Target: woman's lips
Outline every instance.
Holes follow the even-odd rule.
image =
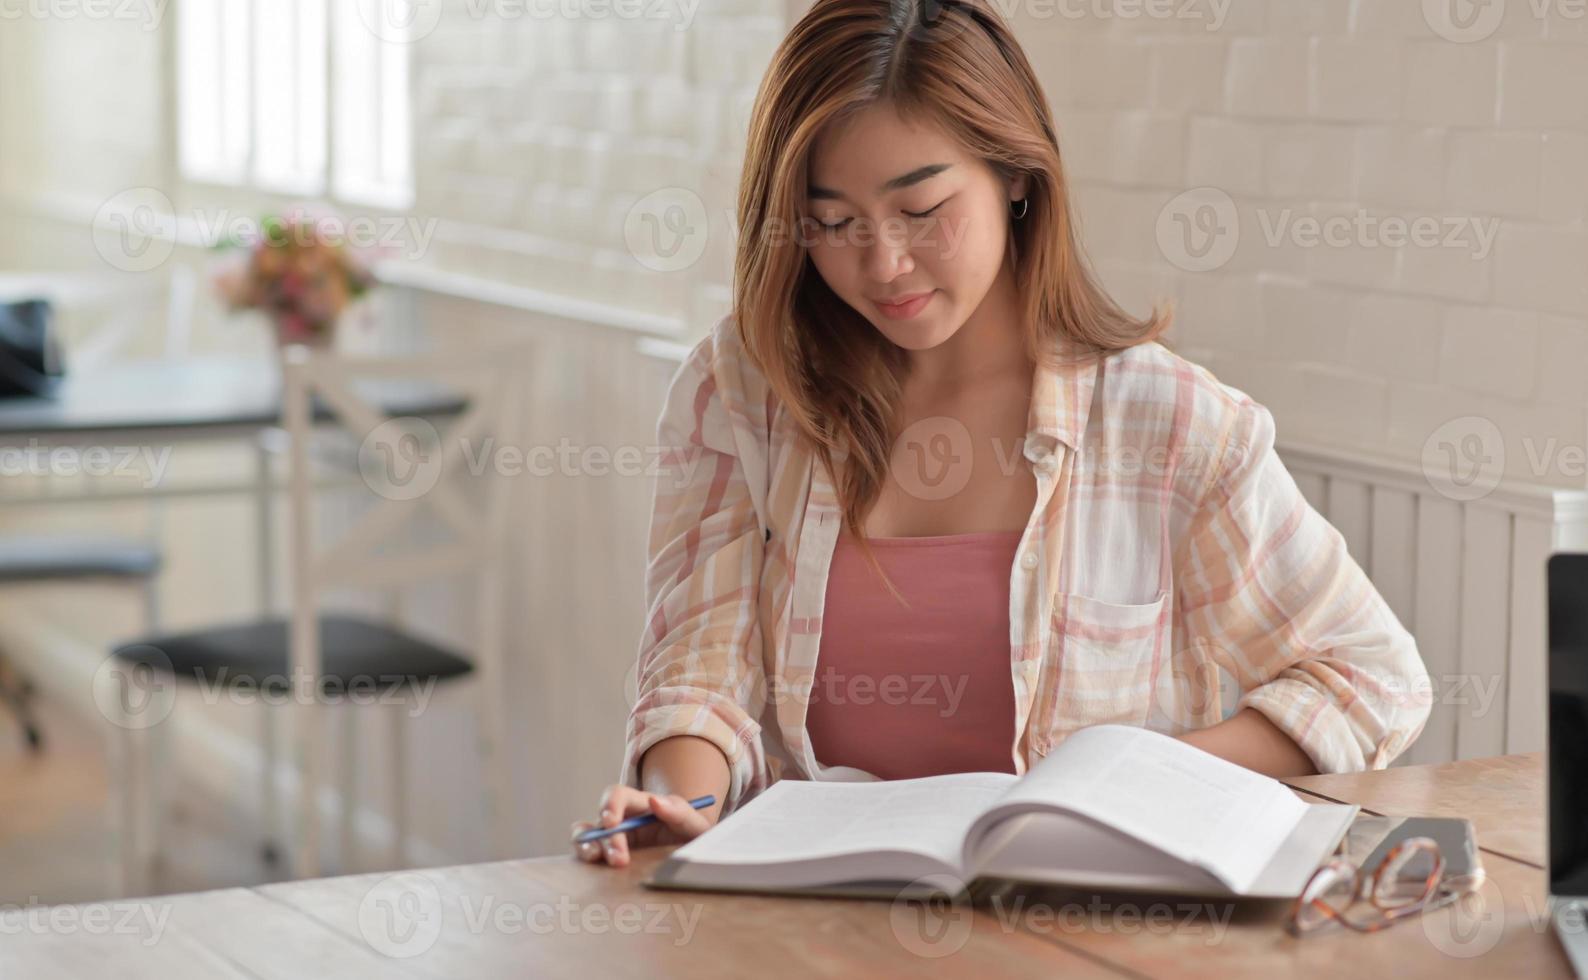
[[[917,294],[898,303],[885,303],[878,301],[873,301],[882,314],[892,319],[906,319],[916,316],[926,307],[937,291],[933,290]]]

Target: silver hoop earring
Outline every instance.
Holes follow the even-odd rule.
[[[1025,217],[1029,208],[1029,203],[1028,198],[1020,198],[1015,204],[1019,204],[1019,210],[1015,211],[1013,203],[1011,206],[1011,211],[1015,220],[1021,219]]]

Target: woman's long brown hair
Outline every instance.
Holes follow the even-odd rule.
[[[1100,288],[1077,246],[1052,114],[1028,60],[999,15],[983,0],[818,0],[780,43],[756,95],[738,198],[739,231],[733,285],[735,319],[747,351],[832,479],[846,526],[876,568],[860,524],[884,485],[895,431],[895,412],[907,366],[906,354],[826,286],[807,256],[801,231],[811,151],[823,128],[869,106],[886,103],[905,119],[934,123],[1005,178],[1028,175],[1028,212],[1010,225],[1010,242],[1019,292],[1025,299],[1024,340],[1032,361],[1056,361],[1066,349],[1085,359],[1153,340],[1169,326],[1169,312],[1158,308],[1145,320],[1129,316]],[[837,456],[844,457],[843,473],[834,470]]]

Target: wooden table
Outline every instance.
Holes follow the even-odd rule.
[[[1340,975],[1365,977],[1572,976],[1548,923],[1544,857],[1542,758],[1535,754],[1286,781],[1305,799],[1354,802],[1373,812],[1463,815],[1475,821],[1490,879],[1473,900],[1368,936],[1339,931],[1297,939],[1283,932],[1284,903],[1209,903],[1149,896],[1031,891],[979,906],[938,910],[884,901],[754,897],[646,890],[638,883],[667,849],[642,852],[626,870],[592,866],[562,856],[409,872],[351,876],[117,903],[3,911],[0,915],[0,977],[461,977],[579,975],[886,975],[1209,976]]]

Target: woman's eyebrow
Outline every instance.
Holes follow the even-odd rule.
[[[877,193],[882,194],[919,183],[951,168],[954,164],[938,163],[924,166],[884,182],[878,189]],[[835,190],[811,184],[808,188],[808,196],[813,199],[841,199],[845,196]]]

